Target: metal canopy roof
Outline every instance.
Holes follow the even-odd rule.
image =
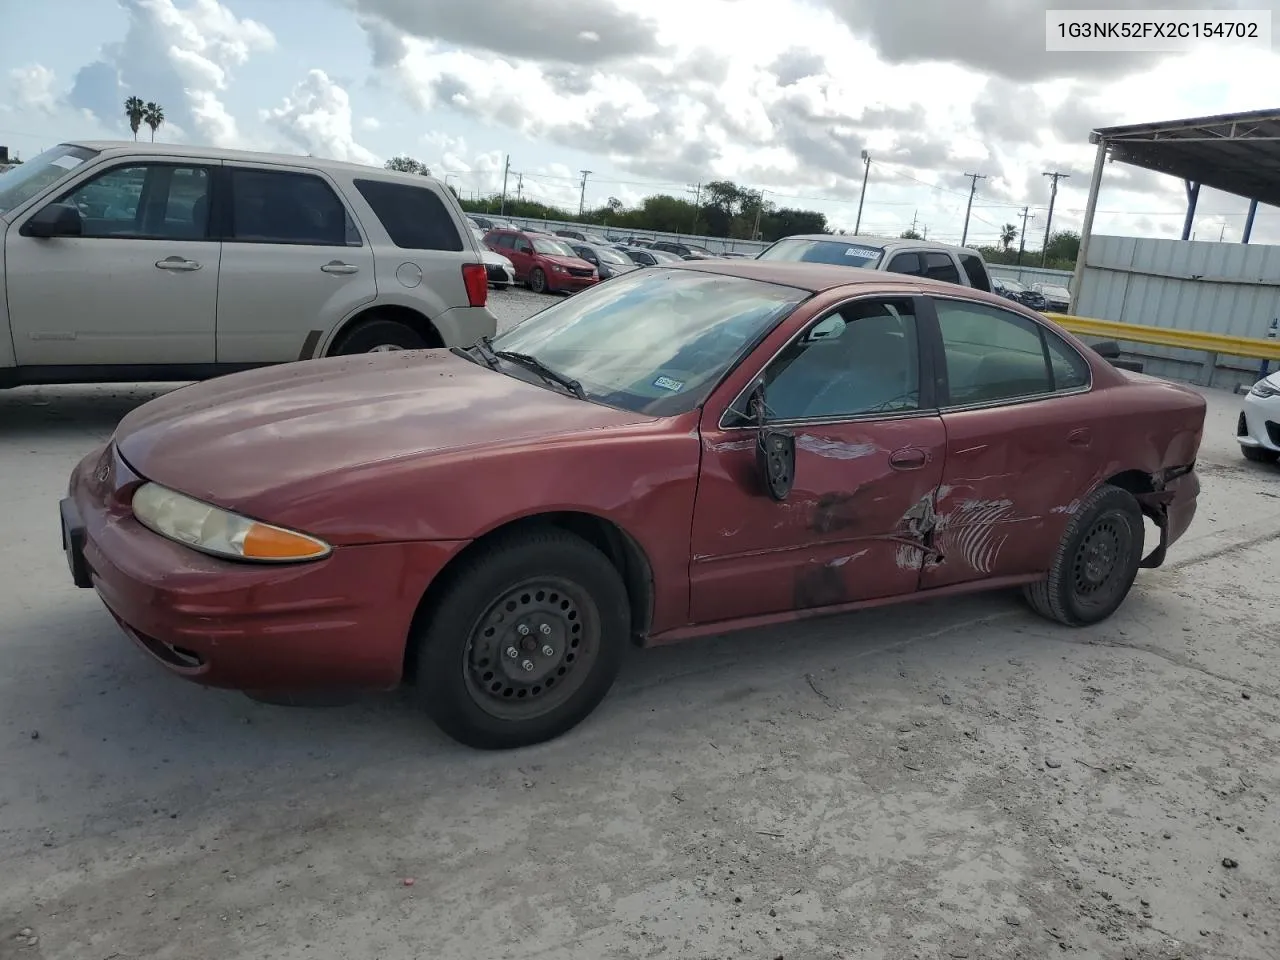
[[[1176,177],[1273,206],[1280,206],[1280,110],[1263,110],[1155,123],[1136,124],[1097,129],[1090,134],[1091,144],[1105,143],[1111,159]]]

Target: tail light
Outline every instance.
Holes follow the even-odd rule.
[[[487,271],[484,265],[479,263],[468,263],[462,265],[462,274],[470,307],[486,307],[488,287]]]

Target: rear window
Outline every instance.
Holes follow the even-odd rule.
[[[810,240],[795,238],[787,238],[777,242],[762,252],[756,259],[823,263],[865,268],[873,268],[881,261],[884,248],[859,242],[848,242],[836,240]]]
[[[406,249],[460,252],[466,248],[447,208],[437,194],[428,187],[420,187],[384,181],[356,179],[354,184],[380,220],[395,246]]]
[[[959,258],[972,287],[979,290],[991,291],[991,284],[981,258],[975,254],[961,253]]]

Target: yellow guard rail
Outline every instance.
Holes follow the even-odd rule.
[[[1054,313],[1045,313],[1047,317],[1064,328],[1078,335],[1115,340],[1182,348],[1254,359],[1280,360],[1280,339],[1238,337],[1195,331],[1155,327]]]

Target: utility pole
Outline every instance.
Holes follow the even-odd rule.
[[[700,182],[693,188],[686,187],[686,193],[691,192],[695,193],[695,200],[693,220],[691,228],[691,234],[696,236],[698,219],[700,208],[701,183]]]
[[[1043,267],[1047,261],[1047,250],[1049,242],[1054,206],[1058,189],[1058,180],[1070,178],[1068,174],[1057,172],[1044,172],[1043,176],[1050,177],[1052,182],[1050,200],[1048,208],[1044,241],[1042,248],[1042,261],[1041,266]]]
[[[510,170],[510,157],[508,154],[505,159],[504,174],[501,205],[500,208],[500,215],[505,215],[505,206],[507,195],[508,177]]]
[[[592,171],[586,170],[581,171],[582,177],[580,195],[580,202],[578,214],[580,218],[583,216],[585,208],[585,189],[588,177]]]
[[[764,199],[764,190],[759,190],[756,194],[757,202],[755,220],[752,233],[752,240],[758,240],[760,235],[760,223]]]
[[[917,210],[913,210],[913,218],[911,223],[910,232],[913,234],[917,233],[918,208]]]
[[[976,184],[978,180],[985,180],[987,176],[974,173],[966,173],[965,176],[971,178],[971,189],[966,209],[964,224],[960,246],[965,246],[967,242],[967,235],[970,219],[970,215],[973,201],[976,191]]]
[[[864,163],[864,175],[859,200],[859,204],[857,218],[855,225],[854,235],[859,235],[860,223],[863,210],[863,206],[869,173],[869,169],[871,162],[871,157],[867,150],[861,150],[861,158]]]
[[[1028,219],[1035,219],[1029,213],[1029,206],[1025,206],[1022,215],[1022,229],[1019,235],[1019,249],[1018,253],[1017,264],[1021,266],[1025,248],[1025,244],[1027,225]]]
[[[516,197],[517,203],[521,202],[522,198],[523,176],[523,172],[517,174],[517,192]]]
[[[1224,242],[1226,224],[1225,220],[1221,226],[1219,242]]]

